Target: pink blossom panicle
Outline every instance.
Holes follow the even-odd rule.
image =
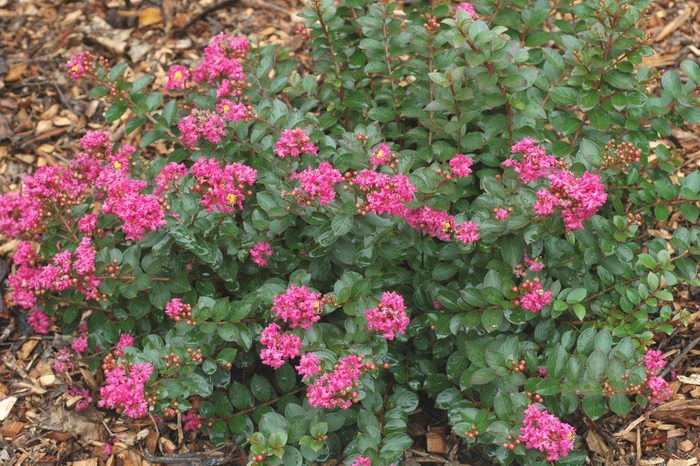
[[[496,220],[503,220],[507,218],[509,214],[509,213],[506,209],[498,208],[500,209],[495,209],[495,216]]]
[[[359,380],[361,373],[362,357],[352,355],[347,357],[339,359],[337,366],[332,372],[322,374],[308,387],[307,392],[309,404],[314,407],[319,407],[331,409],[338,407],[342,409],[347,409],[352,405],[352,401],[348,397],[350,391],[352,391],[355,382]]]
[[[282,319],[292,330],[298,326],[306,330],[312,328],[312,324],[320,319],[320,314],[323,310],[322,294],[310,291],[305,285],[299,286],[292,284],[290,288],[283,293],[274,297],[271,311],[272,315]]]
[[[320,360],[315,357],[315,353],[311,352],[301,355],[299,365],[295,366],[297,373],[305,378],[309,378],[315,376],[321,372],[320,364]]]
[[[451,232],[455,227],[455,221],[453,216],[444,211],[434,209],[428,206],[424,206],[416,209],[406,209],[403,216],[407,223],[416,230],[424,232],[433,237],[446,241],[451,239]]]
[[[524,259],[525,261],[528,265],[528,270],[535,272],[539,272],[544,269],[544,264],[540,261],[533,259],[532,259],[526,254],[524,254]]]
[[[302,344],[301,338],[295,335],[286,332],[281,334],[280,331],[281,327],[275,323],[271,323],[262,331],[260,343],[267,347],[261,351],[261,361],[265,364],[277,369],[283,365],[286,359],[297,357]]]
[[[178,124],[178,128],[181,132],[180,141],[187,146],[194,147],[199,139],[202,138],[213,144],[218,144],[226,134],[224,119],[219,115],[211,111],[194,108],[190,114],[180,120]]]
[[[284,159],[286,156],[297,157],[305,153],[315,155],[318,153],[318,147],[311,143],[308,133],[304,130],[299,128],[286,130],[282,133],[279,140],[275,145],[274,153]]]
[[[124,348],[133,346],[134,340],[133,336],[127,333],[120,334],[120,338],[116,346],[113,351],[113,354],[117,357],[124,357]]]
[[[29,317],[28,322],[32,327],[37,334],[47,334],[49,330],[51,322],[49,318],[43,311],[39,309],[35,309]]]
[[[236,122],[244,119],[248,115],[248,111],[244,103],[236,103],[226,99],[222,99],[217,105],[217,111],[221,113],[225,120],[230,120]]]
[[[456,8],[455,12],[454,19],[457,19],[457,12],[459,11],[463,11],[467,12],[472,19],[476,19],[476,14],[474,6],[470,3],[464,2],[459,5]]]
[[[653,376],[648,378],[647,384],[649,391],[649,398],[651,402],[655,404],[659,404],[669,399],[673,393],[673,389],[669,386],[668,382],[661,377],[657,376]]]
[[[88,52],[82,52],[75,55],[68,61],[67,65],[69,74],[73,80],[77,80],[87,73],[92,71],[94,69],[93,56]]]
[[[467,177],[472,173],[472,169],[470,168],[473,164],[473,159],[469,158],[462,154],[456,154],[449,162],[453,174],[460,178]]]
[[[533,139],[526,137],[512,147],[512,154],[520,153],[524,154],[520,162],[513,159],[509,159],[503,162],[503,166],[512,167],[519,176],[524,183],[529,183],[537,180],[549,174],[551,170],[555,168],[557,160],[554,156],[547,155],[545,149],[541,146],[537,145]]]
[[[309,167],[304,171],[297,173],[292,173],[290,179],[294,180],[299,179],[303,193],[299,193],[295,190],[292,194],[295,195],[304,203],[308,200],[313,201],[318,198],[320,205],[327,205],[335,199],[336,193],[333,187],[342,181],[342,177],[339,171],[335,169],[332,165],[326,162],[322,162],[316,170]]]
[[[548,413],[547,410],[540,411],[536,404],[532,404],[525,409],[525,417],[521,429],[519,440],[524,443],[526,448],[539,450],[547,455],[547,461],[556,461],[561,457],[565,457],[574,447],[575,430],[571,425],[564,423],[555,416]]]
[[[75,370],[72,356],[68,347],[67,346],[62,348],[54,354],[54,364],[53,369],[58,373],[64,373]]]
[[[81,389],[72,385],[71,387],[67,389],[66,393],[71,396],[77,396],[82,397],[82,400],[78,401],[75,406],[76,411],[81,411],[85,410],[92,404],[94,400],[92,395],[89,389]]]
[[[175,183],[188,174],[188,168],[183,163],[171,162],[165,165],[159,174],[155,176],[155,180],[157,186],[154,192],[156,195],[160,195],[164,192],[173,188]]]
[[[383,337],[389,340],[393,340],[396,333],[405,334],[405,330],[410,322],[410,320],[406,313],[406,307],[402,296],[394,292],[384,292],[381,300],[377,307],[366,311],[365,316],[368,322],[368,329],[377,331],[381,333]]]
[[[192,172],[196,179],[198,184],[202,186],[201,192],[202,196],[201,204],[207,207],[207,213],[216,210],[227,213],[232,213],[235,207],[242,211],[245,196],[241,186],[251,185],[255,183],[257,175],[257,171],[245,165],[239,163],[227,164],[222,168],[220,163],[215,159],[202,157],[192,167]]]
[[[370,158],[370,164],[373,166],[377,166],[389,164],[393,160],[392,155],[391,148],[386,144],[382,143],[376,148],[372,152]]]
[[[91,130],[87,130],[84,136],[80,140],[80,146],[85,150],[89,152],[97,151],[106,149],[110,142],[110,133],[106,131]]]
[[[257,242],[250,250],[250,254],[252,261],[260,267],[266,266],[268,263],[267,257],[272,257],[273,251],[268,242]]]
[[[128,367],[118,366],[106,370],[106,384],[99,390],[102,397],[97,406],[116,409],[135,419],[144,416],[148,411],[148,403],[144,398],[145,385],[154,369],[150,363],[139,363]]]
[[[455,236],[466,246],[479,240],[481,235],[478,232],[478,225],[472,221],[468,221],[457,225],[455,231]]]
[[[371,462],[370,458],[363,457],[361,456],[357,456],[354,460],[350,466],[371,466]]]
[[[40,226],[41,216],[40,212],[41,206],[40,200],[34,197],[24,196],[16,192],[11,192],[0,196],[0,233],[12,237],[19,237],[30,233]]]
[[[81,233],[92,233],[96,229],[98,222],[98,216],[95,214],[86,214],[78,220],[78,228]]]
[[[170,67],[168,73],[168,79],[165,86],[164,85],[164,90],[168,91],[174,89],[182,89],[185,85],[190,76],[188,69],[182,65],[176,65]]]
[[[85,352],[88,348],[88,340],[86,336],[80,336],[72,343],[71,347],[74,351],[80,355]]]
[[[242,66],[239,60],[244,58],[249,46],[247,39],[239,37],[232,37],[223,33],[221,33],[211,39],[210,42],[204,50],[204,56],[200,64],[193,72],[192,76],[195,82],[199,82],[206,81],[211,84],[223,78],[238,80],[245,80],[245,74]]]
[[[646,353],[644,358],[644,362],[646,369],[654,373],[659,370],[661,370],[665,367],[666,363],[665,358],[660,350],[649,349]]]
[[[202,425],[202,424],[196,413],[192,409],[186,413],[182,415],[182,421],[184,424],[184,429],[188,431],[195,431],[199,429]]]
[[[541,310],[546,306],[550,304],[553,297],[553,294],[551,290],[545,291],[544,290],[539,282],[535,282],[530,290],[521,299],[521,304],[522,308],[531,312],[534,313]]]

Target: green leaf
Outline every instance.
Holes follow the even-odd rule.
[[[113,67],[110,71],[109,75],[109,79],[111,83],[115,83],[122,75],[126,70],[128,65],[126,64],[128,63],[119,63]]]
[[[114,103],[108,107],[105,113],[105,121],[108,123],[112,123],[122,117],[128,108],[128,103]]]
[[[566,302],[570,304],[577,303],[581,301],[586,298],[587,294],[587,290],[583,288],[578,288],[573,290],[567,295]]]
[[[162,111],[162,115],[165,120],[169,126],[173,125],[178,109],[177,105],[177,101],[173,100],[167,103]]]
[[[338,213],[332,220],[331,225],[331,229],[334,235],[339,237],[348,234],[352,228],[354,217],[350,215],[342,213]]]
[[[150,84],[154,80],[154,76],[150,75],[147,75],[140,78],[135,81],[130,92],[132,96],[140,91]]]
[[[498,328],[501,324],[503,320],[503,308],[489,308],[484,311],[482,315],[482,324],[485,330],[490,333]]]
[[[596,107],[588,113],[588,118],[592,126],[599,130],[603,131],[607,130],[610,125],[610,117],[608,113],[600,107]]]
[[[395,119],[395,116],[392,110],[382,107],[377,107],[369,110],[368,114],[369,118],[384,123],[396,120]]]
[[[606,406],[605,399],[601,395],[585,396],[582,404],[585,412],[591,419],[596,420],[604,414],[606,410]]]

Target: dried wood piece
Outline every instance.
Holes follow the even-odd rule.
[[[691,8],[685,8],[676,18],[665,26],[660,33],[656,36],[655,41],[657,43],[662,41],[669,36],[691,17]]]

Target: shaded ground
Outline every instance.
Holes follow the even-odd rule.
[[[267,43],[280,43],[291,47],[305,63],[303,43],[293,32],[302,21],[295,13],[303,9],[304,0],[230,0],[229,7],[211,12],[191,25],[187,25],[215,3],[210,0],[197,3],[163,0],[162,6],[135,0],[80,0],[73,3],[56,0],[0,0],[0,192],[17,190],[24,175],[46,165],[65,163],[78,148],[76,143],[86,129],[107,129],[122,139],[129,113],[112,125],[103,124],[104,103],[92,99],[68,78],[64,64],[73,53],[89,50],[114,62],[128,61],[135,76],[153,73],[156,87],[164,85],[168,63],[194,64],[211,36],[221,31],[246,35]],[[96,391],[101,381],[83,367],[68,377],[52,372],[52,353],[66,344],[60,335],[45,337],[31,336],[24,314],[8,310],[0,300],[0,465],[73,465],[78,466],[172,464],[210,465],[247,463],[245,453],[232,443],[215,452],[205,438],[183,432],[180,422],[157,423],[149,419],[135,421],[93,408],[78,413],[74,408],[79,399],[65,393],[71,383]],[[700,462],[700,347],[684,352],[700,336],[700,290],[684,288],[677,291],[676,309],[687,308],[692,314],[689,328],[680,328],[669,338],[660,336],[659,345],[673,365],[679,379],[671,383],[675,393],[671,401],[645,413],[640,407],[623,419],[613,416],[596,421],[581,419],[579,432],[593,464],[692,466]],[[683,59],[700,61],[700,9],[695,1],[658,1],[649,29],[655,30],[657,55],[644,61],[651,68],[677,67]],[[443,418],[426,407],[410,416],[409,432],[417,441],[407,453],[406,464],[484,464],[480,455],[463,451],[458,442],[446,433]],[[665,145],[679,149],[684,160],[683,173],[700,167],[700,128],[675,129]],[[649,235],[669,239],[681,220],[677,212],[668,221],[647,230]],[[7,257],[12,255],[17,242],[0,239],[0,281],[9,272]],[[139,131],[126,137],[126,142],[138,145]],[[105,453],[105,445],[113,445],[113,455]],[[166,153],[164,146],[155,148],[155,152]]]

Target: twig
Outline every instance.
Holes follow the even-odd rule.
[[[66,106],[71,113],[75,113],[72,107],[57,83],[53,82],[54,86],[60,97],[62,101]]]
[[[660,373],[659,377],[664,377],[669,374],[671,370],[673,370],[690,351],[692,349],[700,342],[700,336],[698,336],[690,341],[681,351],[677,357],[667,365],[665,369]]]

